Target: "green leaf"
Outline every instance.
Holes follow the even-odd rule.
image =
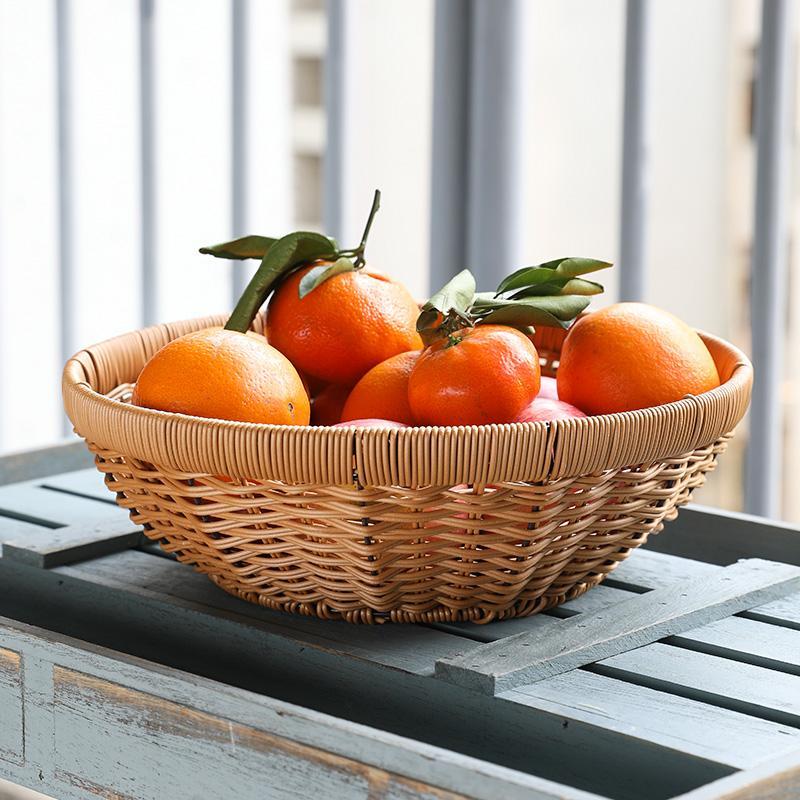
[[[505,278],[498,287],[496,294],[500,295],[514,290],[529,287],[559,279],[567,280],[578,277],[581,275],[611,267],[611,263],[592,259],[573,257],[568,257],[554,260],[530,267],[520,269]]]
[[[475,296],[476,284],[475,279],[471,272],[465,269],[452,278],[444,287],[434,294],[423,307],[423,312],[434,308],[443,314],[447,314],[451,309],[463,314],[468,310]]]
[[[255,235],[249,235],[235,240],[215,245],[200,248],[199,253],[208,254],[219,258],[236,260],[253,259],[262,259],[273,245],[279,240],[274,238]],[[338,243],[331,237],[324,237],[330,242],[333,251],[338,250]]]
[[[580,295],[587,296],[601,294],[604,290],[603,286],[598,283],[579,278],[562,278],[548,282],[526,287],[511,295],[510,299],[518,299],[535,296],[556,295]]]
[[[566,257],[543,263],[539,266],[555,269],[556,273],[562,276],[575,277],[585,274],[609,268],[614,265],[610,262],[606,262],[601,260],[579,257]]]
[[[488,298],[483,294],[477,298],[473,308],[473,313],[481,318],[482,323],[504,324],[520,327],[531,325],[542,325],[564,328],[588,306],[589,302],[587,298],[573,295],[532,297],[518,300],[511,300]]]
[[[276,241],[263,256],[261,264],[243,293],[225,327],[230,330],[247,331],[259,309],[277,283],[290,272],[305,263],[319,259],[334,257],[336,250],[336,245],[331,239],[318,233],[298,231],[289,234]]]
[[[417,319],[416,328],[418,333],[435,329],[442,318],[441,312],[434,308],[424,308],[420,313]]]
[[[532,266],[520,269],[505,278],[499,285],[496,294],[499,295],[513,290],[531,286],[550,281],[554,278],[554,269],[542,266]]]
[[[263,236],[251,235],[220,244],[200,248],[199,253],[208,254],[219,258],[240,260],[247,259],[262,259],[267,252],[277,239]]]
[[[355,268],[353,261],[345,257],[341,257],[332,264],[315,267],[308,271],[301,280],[298,288],[299,298],[303,299],[306,295],[325,281],[334,276],[344,272],[353,271]]]

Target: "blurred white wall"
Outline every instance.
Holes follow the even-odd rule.
[[[357,245],[376,187],[382,190],[382,207],[371,236],[368,257],[371,266],[403,280],[415,296],[422,297],[428,292],[429,204],[432,100],[433,0],[421,0],[411,3],[400,0],[348,0],[348,42],[347,66],[349,91],[348,139],[344,151],[343,220],[344,240]]]
[[[56,190],[56,126],[54,29],[53,4],[47,0],[3,1],[0,5],[0,451],[25,448],[54,441],[61,432],[59,376],[60,372],[60,352],[57,331],[58,309],[58,249]]]
[[[525,51],[525,104],[520,117],[525,145],[523,196],[523,256],[525,263],[536,263],[567,255],[585,256],[615,261],[618,251],[624,39],[624,0],[609,0],[600,4],[589,0],[535,0],[524,4],[525,37],[529,44]],[[616,298],[616,281],[612,272],[597,276],[608,291],[598,302],[609,302]]]

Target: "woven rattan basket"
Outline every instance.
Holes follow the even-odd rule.
[[[220,316],[141,329],[80,351],[64,367],[64,404],[77,432],[86,439],[115,498],[162,548],[205,573],[223,590],[269,608],[353,622],[489,621],[532,614],[577,596],[598,583],[651,534],[659,531],[703,482],[749,404],[752,367],[742,352],[713,336],[703,335],[719,370],[723,385],[711,392],[647,410],[583,419],[459,428],[364,429],[271,426],[203,419],[134,407],[125,402],[146,360],[167,342],[187,332],[223,322]],[[542,327],[536,337],[544,374],[555,375],[563,332]]]

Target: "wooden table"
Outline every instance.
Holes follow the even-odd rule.
[[[275,613],[235,599],[145,541],[91,468],[0,485],[0,776],[60,798],[329,798],[400,799],[471,797],[499,800],[522,798],[800,798],[800,590],[800,559],[800,532],[786,526],[690,507],[660,535],[625,561],[602,586],[548,614],[489,625],[355,626]],[[783,563],[748,562],[725,568],[743,557]]]

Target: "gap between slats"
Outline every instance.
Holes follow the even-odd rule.
[[[61,493],[64,494],[114,506],[116,506],[116,502],[110,493],[108,499],[98,497],[91,494],[69,489],[50,485],[45,483],[46,484],[39,484],[38,488],[48,491]]]

